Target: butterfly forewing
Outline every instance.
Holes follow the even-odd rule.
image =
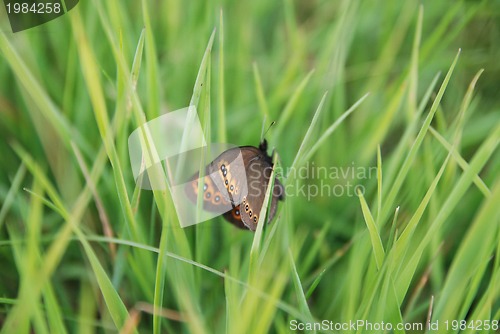
[[[203,209],[212,212],[224,213],[233,207],[229,205],[230,203],[216,185],[211,175],[208,174],[204,176],[202,183],[203,191]],[[188,197],[193,203],[197,203],[199,180],[197,172],[193,179],[186,184],[186,192]]]
[[[247,183],[245,171],[245,164],[242,150],[239,148],[234,148],[224,152],[208,165],[208,171],[213,177],[214,182],[227,201],[235,205],[239,205],[242,201],[243,197],[247,195]]]

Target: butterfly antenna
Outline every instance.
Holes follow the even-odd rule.
[[[261,139],[261,141],[263,140],[273,125],[275,125],[276,122],[274,120],[269,126],[268,128],[263,135]]]
[[[267,118],[267,117],[265,114],[264,117],[261,128],[261,136],[260,141],[261,143],[264,136],[264,131]]]

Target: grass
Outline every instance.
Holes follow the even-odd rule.
[[[2,163],[0,167],[0,333],[91,333],[95,332],[290,333],[294,320],[307,325],[326,319],[338,323],[361,320],[394,324],[395,333],[415,333],[436,331],[395,328],[397,323],[439,324],[439,333],[475,333],[481,321],[500,319],[500,122],[498,46],[500,7],[495,1],[446,1],[422,3],[393,1],[221,1],[212,2],[84,1],[63,17],[15,35],[3,28],[0,37],[0,120]],[[277,122],[265,136],[276,153],[276,173],[288,190],[271,225],[260,221],[256,233],[237,229],[220,218],[181,229],[169,191],[144,191],[134,183],[128,155],[127,136],[147,120],[189,105],[195,105],[206,135],[211,141],[257,146],[262,132],[273,121]],[[315,332],[369,332],[366,327],[355,330],[319,329]],[[464,328],[454,327],[452,320],[466,321]]]

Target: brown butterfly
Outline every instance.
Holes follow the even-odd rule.
[[[213,212],[219,212],[223,208],[233,208],[223,214],[224,218],[239,228],[247,228],[255,232],[266,193],[273,166],[272,159],[267,153],[267,141],[263,140],[258,147],[250,146],[242,146],[238,148],[232,148],[225,151],[207,165],[203,182],[203,209]],[[284,187],[276,177],[274,184],[268,218],[268,222],[272,221],[277,211],[278,200],[284,200]],[[198,194],[198,174],[197,172],[185,187],[189,199],[196,203]],[[241,155],[241,160],[235,159]],[[237,162],[242,160],[242,164]]]

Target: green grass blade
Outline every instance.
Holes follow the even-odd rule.
[[[273,138],[278,138],[287,125],[287,124],[303,93],[308,84],[311,77],[315,70],[311,70],[303,80],[299,84],[295,90],[292,94],[286,105],[279,118],[276,122],[277,126],[273,133]]]
[[[25,175],[26,169],[24,165],[20,165],[12,182],[11,186],[1,207],[0,212],[0,231],[4,223],[9,210],[14,202],[16,194],[17,194],[20,188],[22,180],[23,180]]]
[[[223,11],[221,7],[219,18],[219,60],[218,67],[219,65],[218,78],[218,109],[218,141],[222,143],[227,143],[226,125],[226,121],[225,84],[225,79],[224,75],[225,71],[224,48],[224,20]]]
[[[294,284],[295,294],[299,304],[299,309],[303,314],[307,314],[308,316],[312,317],[312,315],[304,293],[303,288],[293,257],[291,250],[289,250],[289,260],[292,271],[292,279]]]
[[[259,110],[263,119],[267,120],[270,119],[269,114],[269,110],[268,103],[266,99],[262,82],[258,66],[256,62],[254,62],[253,65],[253,74],[255,85],[256,95],[259,106]]]
[[[309,142],[313,132],[315,129],[316,124],[323,109],[323,108],[327,94],[327,92],[325,92],[314,114],[310,124],[298,150],[296,155],[290,168],[290,171],[299,166],[303,163],[302,155],[306,145],[310,144]]]
[[[381,219],[384,222],[389,211],[393,206],[394,202],[403,182],[409,171],[424,138],[430,126],[432,120],[437,110],[448,84],[457,62],[461,51],[459,50],[440,88],[428,114],[416,138],[405,159],[401,168],[398,173],[396,178],[390,188],[390,190],[386,198],[385,204],[382,210]]]
[[[357,194],[359,198],[365,222],[367,226],[369,232],[373,250],[375,259],[376,260],[377,268],[380,270],[383,263],[385,257],[385,253],[384,249],[377,226],[375,222],[368,206],[361,191],[358,188]]]
[[[304,155],[303,161],[306,161],[312,157],[312,156],[319,148],[328,138],[343,121],[369,96],[369,92],[362,97],[345,112],[332,124],[328,128],[320,137],[312,147]]]

